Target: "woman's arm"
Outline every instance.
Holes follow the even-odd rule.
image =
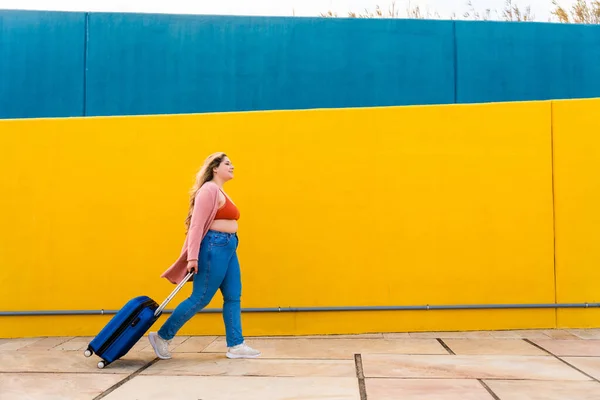
[[[209,187],[210,183],[209,183],[202,186],[196,195],[190,226],[188,232],[187,255],[187,261],[197,260],[199,255],[199,251],[205,226],[212,213],[214,205],[216,204],[216,199],[218,192],[215,188]]]

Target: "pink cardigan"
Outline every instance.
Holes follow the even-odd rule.
[[[190,259],[198,259],[201,242],[209,229],[214,219],[218,209],[219,187],[213,182],[206,182],[197,193],[195,199],[190,226],[180,255],[176,262],[161,275],[174,284],[178,284],[184,279],[187,274],[187,261]],[[190,280],[192,282],[193,276]]]

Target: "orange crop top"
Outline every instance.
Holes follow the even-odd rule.
[[[220,208],[218,210],[215,216],[215,220],[219,219],[236,220],[240,219],[240,213],[238,209],[229,199],[225,194],[225,204]]]

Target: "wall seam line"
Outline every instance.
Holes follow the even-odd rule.
[[[84,43],[83,66],[83,110],[82,114],[84,117],[87,116],[87,80],[88,58],[88,52],[89,30],[89,12],[86,12],[85,15]]]
[[[454,61],[453,59],[454,75],[454,103],[458,105],[458,64],[457,45],[456,22],[457,21],[453,21],[453,53]]]
[[[554,298],[555,304],[558,304],[558,298],[557,294],[558,290],[557,283],[557,268],[556,223],[556,201],[555,178],[555,159],[554,126],[554,101],[550,101],[550,125],[551,159],[552,194],[552,217],[553,225],[552,229],[553,233],[553,257],[554,279]],[[555,309],[555,327],[558,328],[558,309]]]

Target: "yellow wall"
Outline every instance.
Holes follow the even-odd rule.
[[[206,154],[226,150],[236,166],[236,178],[225,187],[241,209],[239,254],[242,267],[243,307],[536,303],[555,302],[551,118],[551,102],[527,103],[266,112],[162,116],[0,121],[0,167],[4,171],[0,183],[0,287],[0,310],[118,309],[131,297],[146,293],[160,302],[174,287],[158,276],[174,261],[182,247],[188,190]],[[556,327],[556,311],[548,310],[362,312],[275,314],[243,314],[246,335],[269,335],[398,331],[544,328]],[[0,336],[61,335],[95,335],[110,317],[0,317]],[[184,334],[223,334],[221,315],[197,315],[180,333]],[[564,300],[579,282],[565,278]],[[562,107],[568,116],[579,109],[576,102]],[[188,286],[169,306],[173,307],[191,291]],[[220,293],[208,308],[221,307]]]
[[[600,118],[600,100],[559,101],[553,102],[554,172],[556,215],[556,260],[557,294],[558,302],[571,303],[600,302]],[[600,309],[559,310],[557,318],[559,327],[600,327]]]

